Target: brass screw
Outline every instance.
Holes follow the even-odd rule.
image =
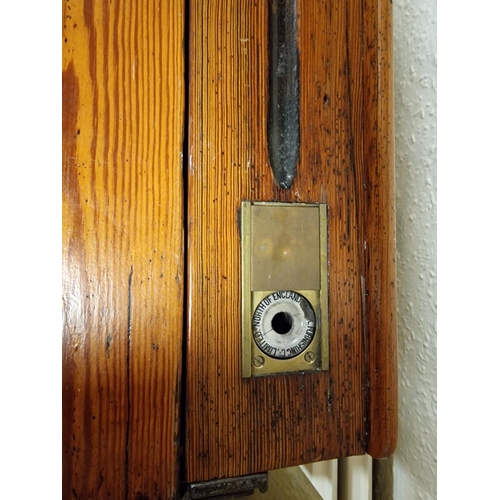
[[[304,357],[306,362],[310,363],[314,361],[315,359],[315,354],[312,352],[310,351],[306,353]]]
[[[264,365],[265,361],[263,357],[261,356],[256,356],[258,357],[254,358],[253,363],[255,367],[260,367]]]

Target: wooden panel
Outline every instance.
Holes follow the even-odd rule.
[[[183,58],[184,8],[183,0],[113,1],[63,1],[63,498],[168,499],[174,496],[178,474],[179,390],[181,362],[183,298],[182,155],[184,92],[184,62]]]
[[[365,28],[364,87],[365,101],[364,112],[365,136],[366,171],[364,176],[366,184],[366,245],[364,249],[366,266],[366,317],[369,359],[369,410],[370,436],[367,451],[373,458],[386,458],[394,453],[397,440],[397,397],[398,393],[397,366],[396,258],[394,176],[394,97],[393,79],[392,4],[385,0],[365,0]]]
[[[267,3],[244,0],[190,1],[189,173],[188,178],[188,266],[187,479],[193,481],[240,475],[365,452],[390,450],[395,442],[395,421],[387,418],[395,398],[395,323],[388,320],[394,312],[394,258],[393,233],[392,110],[388,40],[392,33],[377,34],[377,30],[391,28],[386,16],[391,7],[388,1],[299,1],[300,97],[301,158],[292,190],[279,189],[272,176],[266,145],[267,98]],[[330,293],[330,371],[245,380],[241,379],[240,243],[238,231],[238,210],[243,200],[254,200],[328,203],[329,209]]]

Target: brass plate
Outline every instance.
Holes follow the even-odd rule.
[[[241,212],[242,256],[242,370],[243,378],[300,371],[329,370],[328,347],[329,332],[328,313],[327,208],[325,204],[302,204],[259,202],[243,202]],[[273,319],[281,317],[296,318],[278,328],[276,332],[269,327],[269,316],[267,320],[267,333],[289,348],[276,350],[276,343],[262,341],[260,324],[261,312],[267,313],[267,306],[278,312]],[[311,334],[313,321],[302,313],[300,304],[310,303],[314,312],[314,335]],[[283,312],[278,308],[283,304]]]

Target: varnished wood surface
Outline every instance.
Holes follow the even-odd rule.
[[[187,473],[189,481],[239,475],[368,451],[375,457],[391,455],[396,441],[397,408],[393,186],[391,5],[386,0],[299,2],[301,94],[301,155],[297,179],[290,192],[275,185],[267,157],[267,3],[229,0],[206,2],[191,0],[189,93],[188,208],[187,220],[189,248],[187,409]],[[173,498],[179,468],[179,416],[183,302],[182,159],[184,79],[184,2],[102,2],[63,2],[63,498]],[[237,213],[242,200],[325,202],[329,207],[331,353],[330,372],[242,381],[240,358],[240,254]]]
[[[365,163],[366,207],[365,211],[366,245],[364,249],[365,271],[366,278],[365,285],[366,326],[368,343],[369,402],[368,417],[370,428],[367,452],[374,458],[386,458],[393,454],[396,446],[398,418],[397,403],[398,388],[397,373],[397,320],[396,297],[396,256],[394,178],[394,97],[393,70],[392,5],[386,0],[365,0],[365,33],[364,82]]]
[[[184,2],[179,0],[134,2],[90,0],[81,1],[63,1],[63,453],[62,498],[67,499],[170,499],[175,492],[178,473],[179,421],[183,300],[183,224],[182,149],[184,101]]]
[[[359,2],[337,1],[299,2],[300,104],[301,151],[296,180],[291,190],[283,190],[274,183],[266,146],[267,97],[267,2],[221,0],[210,2],[190,1],[188,230],[187,459],[187,479],[193,481],[240,475],[370,451],[377,457],[391,452],[395,444],[396,355],[395,334],[392,104],[390,6],[387,0]],[[301,374],[245,380],[241,379],[240,243],[238,231],[238,210],[243,200],[253,200],[328,203],[329,210],[330,296],[330,372]]]

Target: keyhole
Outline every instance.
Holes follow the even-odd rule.
[[[287,334],[291,330],[293,323],[292,317],[288,313],[284,312],[279,312],[272,318],[271,324],[272,328],[279,334]]]

